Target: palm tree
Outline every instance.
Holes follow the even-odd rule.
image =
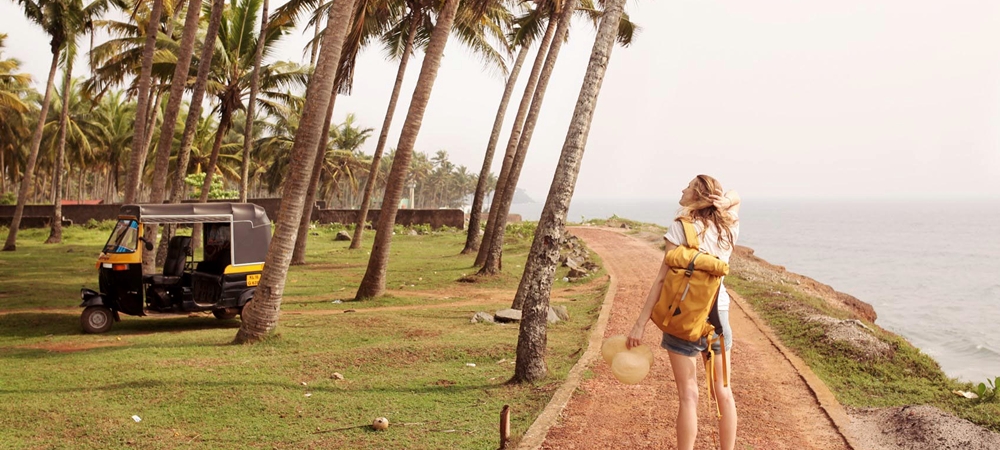
[[[184,179],[188,168],[191,148],[200,123],[202,103],[208,82],[208,78],[212,68],[218,32],[221,25],[223,12],[225,8],[225,0],[212,0],[209,15],[209,20],[198,62],[198,70],[196,79],[193,89],[183,133],[178,151],[175,179],[173,180],[169,203],[179,203],[182,199],[182,193],[184,189]]]
[[[521,25],[518,29],[519,36],[515,35],[515,42],[519,39],[527,39],[536,34],[541,22],[547,22],[535,59],[516,114],[507,145],[491,207],[487,222],[487,232],[483,237],[483,242],[479,249],[474,265],[481,266],[485,263],[486,257],[493,237],[489,227],[496,222],[499,209],[494,208],[495,200],[504,190],[507,177],[510,167],[530,104],[530,99],[537,86],[545,59],[557,27],[558,12],[561,5],[555,0],[549,0],[538,5],[535,9],[518,19],[517,23]]]
[[[529,50],[529,46],[522,44],[505,86],[494,122],[484,158],[484,162],[478,179],[470,212],[466,243],[461,253],[466,254],[479,250],[480,238],[481,215],[486,192],[487,182],[495,152],[496,145],[500,135],[506,111],[522,66]]]
[[[268,28],[264,41],[258,44],[258,36],[253,33],[253,26],[262,0],[242,0],[225,12],[219,32],[220,58],[214,61],[214,76],[210,78],[210,84],[219,100],[219,129],[215,143],[216,149],[220,146],[223,138],[232,124],[233,113],[237,110],[244,109],[243,96],[251,82],[257,46],[261,44],[267,52],[289,28],[288,24]],[[306,67],[290,63],[279,62],[262,67],[258,74],[259,82],[264,89],[284,88],[306,84],[308,71]],[[218,151],[214,148],[206,172],[213,174]],[[211,179],[206,178],[206,183],[202,190],[202,202],[206,201]]]
[[[31,80],[30,75],[25,73],[19,73],[21,61],[14,59],[2,59],[2,52],[8,35],[4,33],[0,33],[0,107],[4,108],[5,112],[13,112],[21,114],[27,113],[30,108],[23,97],[23,94]],[[0,116],[0,119],[4,119],[4,116]]]
[[[260,29],[256,47],[253,69],[251,76],[250,92],[246,110],[247,119],[244,135],[240,183],[240,202],[247,202],[248,179],[250,164],[250,151],[253,139],[254,122],[256,118],[255,109],[259,87],[259,76],[264,48],[261,43],[266,41],[268,26],[269,0],[263,0],[262,4],[261,21]]]
[[[152,0],[145,37],[142,59],[142,66],[137,80],[138,86],[136,109],[137,120],[135,130],[135,137],[132,141],[132,149],[130,166],[124,197],[124,203],[134,203],[137,199],[137,191],[139,186],[148,148],[145,144],[147,137],[146,122],[147,110],[152,102],[151,97],[152,66],[163,6],[162,0]]]
[[[484,160],[473,198],[467,234],[466,244],[461,253],[465,254],[477,251],[480,247],[479,235],[481,222],[481,214],[485,195],[488,184],[487,180],[507,107],[522,64],[530,46],[530,40],[535,38],[539,34],[540,22],[544,17],[540,13],[544,10],[536,9],[518,19],[516,32],[512,36],[515,45],[519,45],[520,49],[514,66],[508,79],[494,123]],[[626,45],[630,42],[635,28],[628,19],[627,15],[623,15],[622,28],[619,33],[619,41]],[[591,0],[581,1],[581,10],[590,15],[596,25],[602,13],[593,7]],[[477,265],[481,265],[484,260],[477,258]],[[519,130],[520,126],[514,125],[513,130]],[[485,253],[480,256],[485,259]]]
[[[600,88],[609,62],[625,0],[609,0],[597,34],[586,74],[548,196],[517,293],[525,298],[517,345],[515,371],[511,383],[537,382],[547,374],[544,359],[547,341],[546,320],[551,287],[558,257],[560,244],[563,240],[566,215],[580,168]]]
[[[305,258],[308,232],[314,203],[324,170],[328,167],[327,161],[333,152],[329,174],[351,174],[348,178],[354,182],[353,169],[356,160],[353,156],[354,152],[365,142],[372,132],[370,128],[362,130],[354,127],[354,114],[348,114],[344,123],[335,129],[330,129],[330,123],[336,96],[332,94],[324,125],[325,132],[321,141],[322,151],[318,152],[310,179],[310,184],[305,203],[305,209],[300,220],[298,234],[291,264],[296,265],[306,264]],[[328,138],[332,138],[333,149],[329,148]],[[329,194],[331,190],[327,186],[324,193]],[[341,66],[345,62],[342,57]]]
[[[220,52],[213,61],[213,75],[209,80],[209,86],[219,100],[218,108],[220,120],[214,146],[205,171],[209,174],[214,174],[222,142],[231,127],[234,112],[244,109],[243,96],[250,84],[258,37],[253,30],[261,0],[241,0],[231,8],[225,11],[219,31]],[[258,74],[261,87],[266,90],[289,87],[306,84],[309,68],[293,63],[278,62],[262,67]],[[285,23],[280,26],[269,27],[262,44],[267,52],[290,28],[291,23]],[[212,177],[206,176],[199,201],[206,203],[211,186]],[[196,226],[193,231],[192,241],[196,246],[200,239],[200,227]]]
[[[306,175],[312,172],[313,154],[320,140],[319,134],[333,86],[344,40],[355,2],[351,0],[335,4],[330,10],[328,21],[328,31],[324,36],[317,66],[308,86],[301,121],[292,149],[292,161],[289,181],[285,185],[275,231],[269,248],[260,282],[252,300],[244,309],[240,329],[235,338],[235,343],[253,343],[263,339],[276,328],[285,282],[297,231],[295,226],[299,221],[309,180]]]
[[[485,250],[485,257],[479,275],[494,275],[499,273],[502,265],[502,252],[504,229],[519,176],[541,108],[549,78],[554,67],[561,47],[566,38],[570,24],[572,13],[576,11],[576,0],[566,0],[560,13],[556,36],[548,52],[538,85],[532,95],[530,108],[524,123],[522,133],[516,143],[516,149],[510,162],[508,174],[501,172],[500,181],[491,206],[491,217],[493,208],[498,210],[491,224],[487,224],[488,246],[480,249],[481,255]],[[634,25],[622,25],[620,15],[616,32],[626,34],[630,39],[633,34]]]
[[[7,187],[8,167],[17,167],[10,165],[21,146],[21,142],[28,138],[31,131],[28,125],[28,115],[31,110],[31,103],[29,96],[32,91],[29,86],[31,79],[30,75],[20,72],[20,61],[12,58],[4,60],[2,52],[7,35],[0,32],[0,193],[6,193]]]
[[[99,164],[97,158],[104,145],[103,141],[108,134],[104,129],[98,111],[100,104],[81,90],[81,79],[72,79],[70,84],[69,111],[66,122],[67,130],[65,160],[69,167],[64,176],[69,177],[75,167],[77,178],[77,198],[82,200],[84,196],[85,185],[88,178],[93,179],[93,186],[99,181],[95,170]],[[65,197],[70,198],[70,183],[66,182]],[[92,189],[89,196],[95,196]]]
[[[303,213],[300,219],[298,235],[292,261],[293,265],[304,264],[309,226],[327,150],[327,139],[329,135],[334,107],[338,93],[350,91],[353,80],[353,72],[358,52],[375,36],[385,32],[386,28],[393,18],[400,15],[399,7],[402,3],[398,1],[389,2],[371,1],[364,1],[355,11],[351,26],[345,39],[335,82],[328,107],[319,146],[316,150],[313,171],[311,175]],[[322,10],[329,7],[329,3],[318,6],[311,21],[319,25]],[[302,7],[291,1],[281,14],[286,15]],[[311,46],[316,50],[316,43]]]
[[[487,33],[504,41],[504,30],[511,21],[510,13],[501,2],[486,1],[484,2],[468,2],[469,6],[456,12],[455,28],[456,33],[463,42],[483,57],[487,64],[492,63],[506,71],[502,56],[487,43]],[[430,22],[426,7],[419,1],[408,0],[407,4],[409,11],[383,38],[391,56],[401,58],[387,110],[372,161],[372,168],[378,167],[383,153],[407,66],[408,61],[418,35],[418,26],[423,25],[427,27]],[[349,249],[359,249],[374,188],[377,181],[375,177],[368,177],[356,221],[355,229]],[[399,42],[405,42],[401,47]]]
[[[323,174],[318,193],[322,198],[332,199],[341,190],[341,185],[345,180],[352,192],[356,192],[358,188],[358,178],[356,174],[365,172],[370,169],[370,161],[366,160],[360,151],[360,147],[364,144],[374,131],[372,128],[362,128],[354,124],[356,119],[354,113],[349,113],[342,124],[331,130],[330,141],[330,146],[323,161]]]
[[[39,119],[32,137],[28,160],[19,187],[17,203],[3,251],[15,251],[17,234],[31,185],[41,141],[46,117],[48,112],[59,56],[69,36],[84,27],[87,14],[81,0],[17,0],[29,20],[41,26],[50,37],[50,49],[52,56],[47,83],[39,114]]]
[[[160,129],[159,140],[156,147],[157,153],[149,203],[160,203],[164,201],[169,162],[177,119],[180,112],[185,88],[187,84],[199,23],[201,8],[201,0],[189,0],[174,70],[171,80],[168,100]],[[151,235],[155,236],[155,224]]]
[[[50,244],[61,243],[62,233],[62,200],[63,194],[62,190],[67,129],[67,125],[70,109],[70,96],[72,89],[72,72],[73,64],[76,54],[75,36],[68,41],[64,55],[64,79],[61,106],[58,121],[58,136],[55,143],[56,151],[53,175],[54,208],[52,218],[50,222],[50,234],[45,243]]]
[[[436,76],[459,4],[459,0],[446,0],[438,16],[438,20],[432,33],[406,118],[396,149],[395,156],[388,180],[378,223],[376,227],[376,235],[367,269],[356,296],[359,299],[381,296],[385,289],[385,275],[391,241],[391,235],[411,157],[426,107],[429,101]]]
[[[124,92],[115,90],[102,97],[95,107],[93,113],[97,128],[100,133],[98,141],[99,147],[93,151],[95,160],[99,162],[99,171],[107,181],[106,191],[108,192],[106,199],[112,203],[117,200],[121,179],[121,175],[125,170],[124,162],[125,158],[124,153],[131,143],[135,118],[135,103],[124,101]]]
[[[275,192],[281,189],[286,178],[291,161],[291,154],[300,121],[300,113],[304,105],[304,97],[289,96],[287,101],[270,105],[271,114],[267,114],[272,121],[265,121],[260,124],[263,135],[254,142],[255,152],[264,161],[267,168],[263,175],[263,183],[269,191]]]
[[[176,124],[188,78],[201,11],[201,0],[189,0],[173,75],[171,79],[169,96],[160,130],[149,201],[151,203],[161,203],[165,200],[169,163]],[[143,271],[154,272],[155,264],[165,260],[166,246],[173,234],[173,227],[167,226],[162,240],[156,250],[143,253]],[[151,242],[156,240],[157,232],[157,224],[151,224],[145,230],[145,238]]]

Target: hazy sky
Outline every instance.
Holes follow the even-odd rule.
[[[632,47],[615,49],[600,98],[576,192],[576,198],[675,198],[693,175],[707,172],[748,197],[1000,198],[1000,2],[985,0],[928,1],[924,0],[845,0],[837,2],[683,0],[628,2],[628,12],[643,28]],[[497,74],[484,71],[478,60],[453,39],[449,44],[416,146],[420,152],[448,151],[452,161],[478,173],[504,82]],[[592,25],[578,20],[561,54],[519,184],[538,200],[545,199],[594,41]],[[335,121],[352,111],[364,125],[379,130],[395,73],[395,64],[383,60],[382,48],[372,48],[360,59],[352,95],[338,99]],[[39,84],[44,82],[49,60],[47,38],[24,18],[12,1],[0,1],[0,31],[10,34],[4,55],[21,59]],[[394,147],[422,60],[413,57],[388,145]],[[282,43],[279,58],[301,61],[306,36],[297,32]],[[514,99],[508,114],[508,130],[518,99]],[[376,145],[374,136],[364,150],[370,154]]]

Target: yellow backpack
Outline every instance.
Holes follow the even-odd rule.
[[[664,332],[685,341],[695,342],[704,337],[708,337],[714,329],[708,322],[708,318],[719,293],[722,277],[728,274],[729,265],[713,255],[702,252],[698,249],[700,244],[694,225],[690,221],[678,219],[683,226],[687,242],[666,253],[664,260],[669,269],[663,283],[659,299],[652,312],[652,320]]]

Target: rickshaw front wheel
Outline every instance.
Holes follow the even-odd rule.
[[[93,305],[85,308],[81,316],[81,323],[82,327],[85,332],[94,334],[107,332],[111,329],[113,322],[113,315],[111,310],[107,307],[99,305]]]

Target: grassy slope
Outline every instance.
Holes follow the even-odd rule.
[[[825,339],[823,325],[804,321],[803,316],[819,314],[840,318],[847,318],[846,313],[831,307],[822,300],[799,292],[788,284],[775,283],[757,279],[749,281],[737,271],[726,278],[726,285],[745,298],[776,332],[783,343],[803,359],[834,393],[842,404],[853,407],[884,407],[917,404],[931,404],[995,431],[1000,431],[1000,402],[967,400],[952,393],[955,389],[970,390],[972,386],[947,377],[935,361],[901,337],[869,323],[876,337],[889,345],[891,352],[887,358],[867,359],[851,346]]]
[[[216,320],[210,316],[126,317],[105,335],[81,335],[78,312],[45,309],[76,307],[79,287],[96,285],[94,259],[108,232],[68,227],[63,245],[42,245],[47,230],[22,230],[18,252],[0,254],[0,309],[16,311],[0,316],[0,440],[5,448],[105,448],[109,447],[192,448],[496,448],[498,412],[505,403],[512,406],[512,435],[523,434],[586,346],[587,333],[598,312],[606,284],[600,281],[566,296],[572,321],[550,326],[548,364],[553,376],[536,386],[505,386],[512,373],[517,325],[469,324],[472,312],[508,307],[527,251],[526,239],[515,239],[505,255],[506,274],[497,281],[476,284],[471,290],[507,290],[511,295],[495,295],[472,306],[446,306],[457,301],[472,301],[469,284],[454,282],[469,271],[473,256],[457,256],[465,240],[461,233],[448,232],[422,236],[396,235],[389,270],[391,296],[364,302],[350,301],[367,261],[367,251],[348,252],[346,242],[333,242],[334,228],[318,228],[310,238],[309,265],[291,268],[278,338],[255,346],[229,346],[240,322]],[[387,416],[394,425],[382,434],[361,426],[380,416]],[[430,306],[422,309],[386,310],[380,306]],[[344,381],[331,378],[334,371],[344,375]]]

